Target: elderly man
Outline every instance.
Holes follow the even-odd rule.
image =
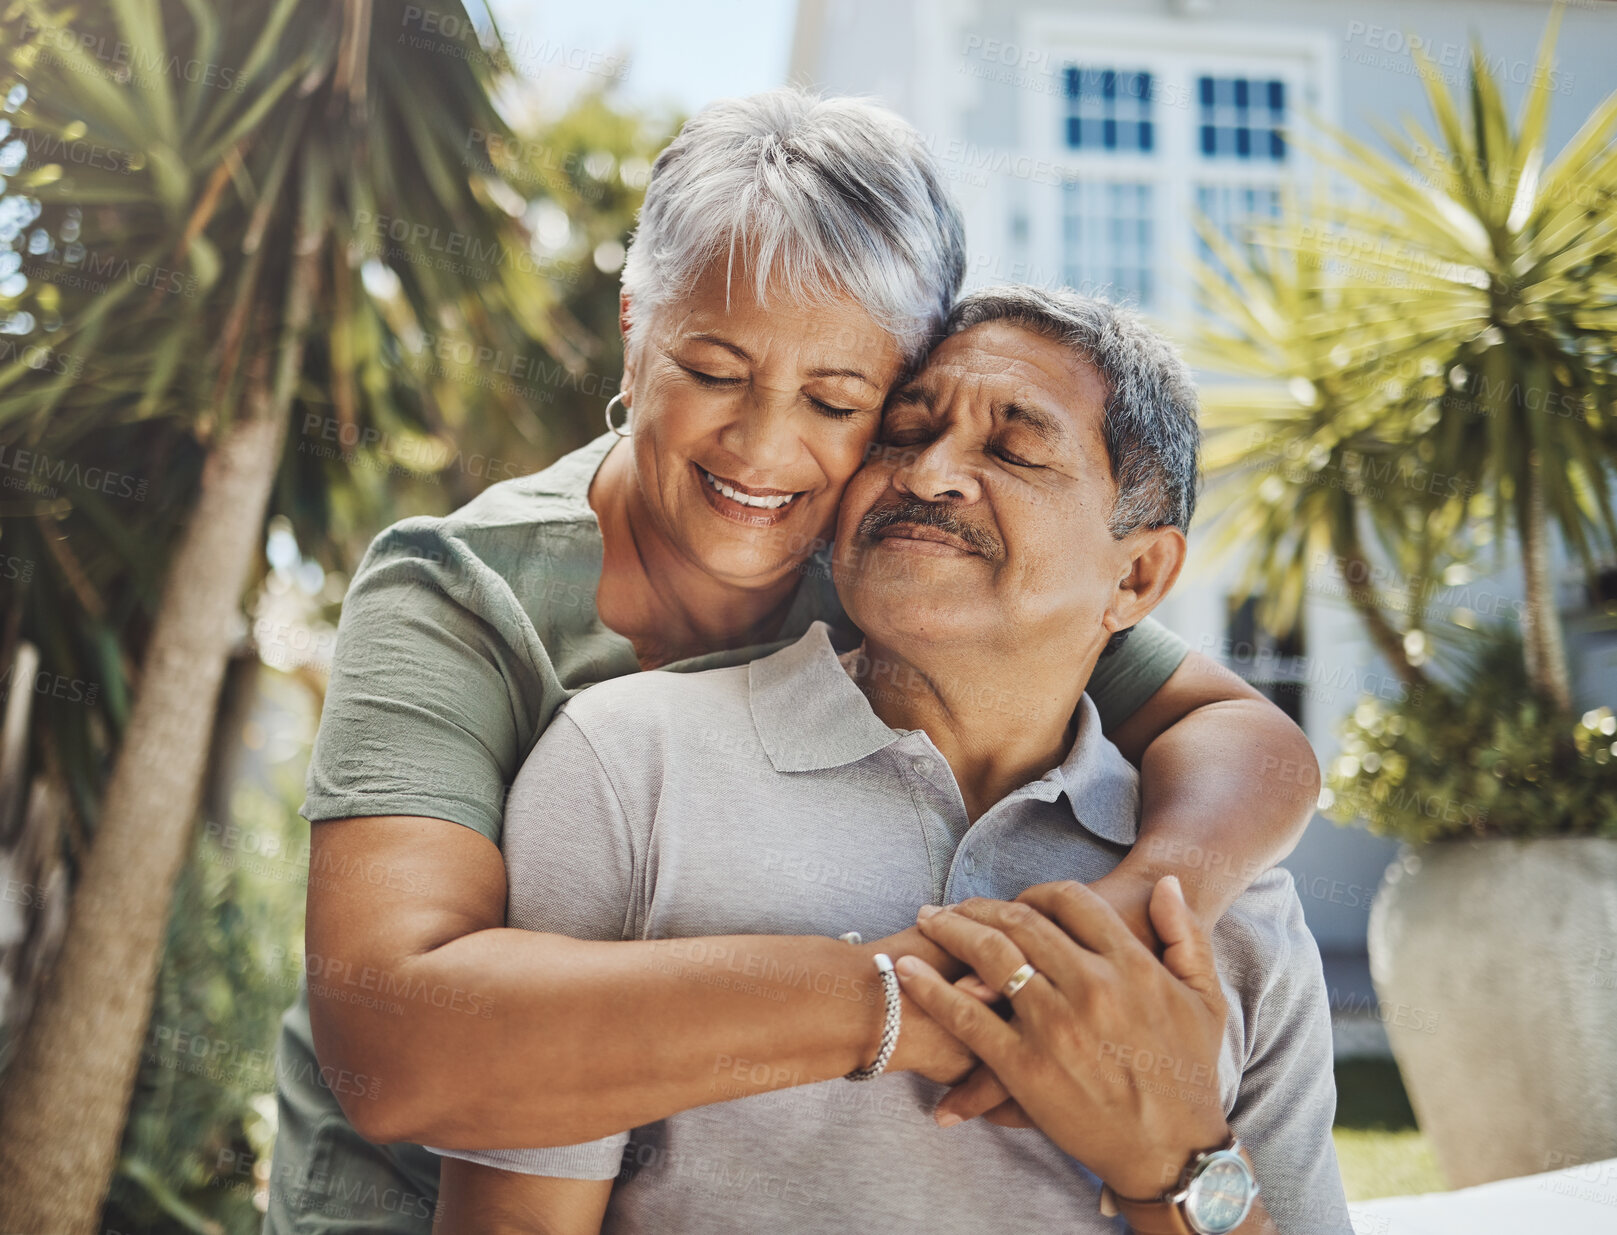
[[[1118,1231],[1118,1213],[1135,1232],[1350,1232],[1330,1135],[1334,1104],[1329,1022],[1318,958],[1290,881],[1278,870],[1258,879],[1207,937],[1170,879],[1159,884],[1150,911],[1165,951],[1159,961],[1083,883],[1114,868],[1137,835],[1137,775],[1103,734],[1084,688],[1099,658],[1160,602],[1180,572],[1198,477],[1194,391],[1181,361],[1134,317],[1096,300],[1004,287],[965,298],[923,371],[889,400],[879,446],[848,487],[839,516],[835,585],[865,642],[839,655],[819,623],[795,644],[750,665],[689,675],[648,673],[604,683],[569,702],[511,789],[504,836],[511,926],[600,940],[657,939],[692,979],[786,1001],[824,974],[775,972],[707,937],[766,934],[889,936],[911,923],[975,973],[952,986],[925,960],[879,956],[849,1002],[870,1013],[862,1048],[829,1071],[805,1075],[718,1055],[712,1103],[584,1146],[461,1154],[444,1166],[440,1229],[643,1232]],[[966,1088],[1009,1093],[988,1119],[959,1120],[984,1093],[941,1094],[938,1035],[960,1044],[986,1067]],[[644,1020],[648,1046],[656,1041],[655,1009],[624,1007]]]

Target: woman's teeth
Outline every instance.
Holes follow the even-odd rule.
[[[702,473],[708,484],[722,495],[737,503],[762,509],[780,509],[796,499],[798,494],[775,496],[755,496],[743,493],[733,488],[703,468]]]

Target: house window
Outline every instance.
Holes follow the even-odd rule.
[[[1155,137],[1151,109],[1151,73],[1069,65],[1065,71],[1065,93],[1067,101],[1066,142],[1070,148],[1084,150],[1127,151],[1149,153],[1154,149]]]
[[[1203,74],[1198,83],[1200,153],[1207,158],[1229,158],[1280,163],[1286,160],[1287,145],[1284,131],[1286,116],[1286,84],[1281,80],[1239,77],[1217,77]]]
[[[1278,185],[1198,184],[1195,188],[1196,206],[1208,223],[1236,247],[1250,243],[1246,225],[1255,221],[1280,219],[1283,192]],[[1213,254],[1198,231],[1196,241],[1198,254],[1203,260],[1213,261]]]
[[[1150,307],[1154,295],[1153,188],[1150,182],[1073,179],[1064,183],[1064,275],[1067,285],[1085,294],[1102,296],[1115,302]]]

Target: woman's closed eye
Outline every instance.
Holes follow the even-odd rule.
[[[699,384],[711,388],[732,388],[746,383],[748,379],[744,377],[725,377],[712,374],[683,363],[676,362],[683,371]],[[844,407],[828,403],[813,396],[805,396],[810,404],[823,414],[836,419],[844,419],[858,414],[859,409]]]
[[[711,374],[694,368],[686,364],[678,364],[682,370],[701,385],[718,388],[732,387],[744,383],[747,379],[739,377],[723,377]]]
[[[823,414],[835,419],[846,419],[858,414],[859,409],[842,407],[827,403],[813,396],[806,396],[811,405]]]

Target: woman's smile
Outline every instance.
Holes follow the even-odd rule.
[[[712,509],[723,517],[752,526],[770,527],[785,520],[796,508],[807,492],[749,487],[711,472],[694,462],[692,466],[698,474],[701,491]]]

